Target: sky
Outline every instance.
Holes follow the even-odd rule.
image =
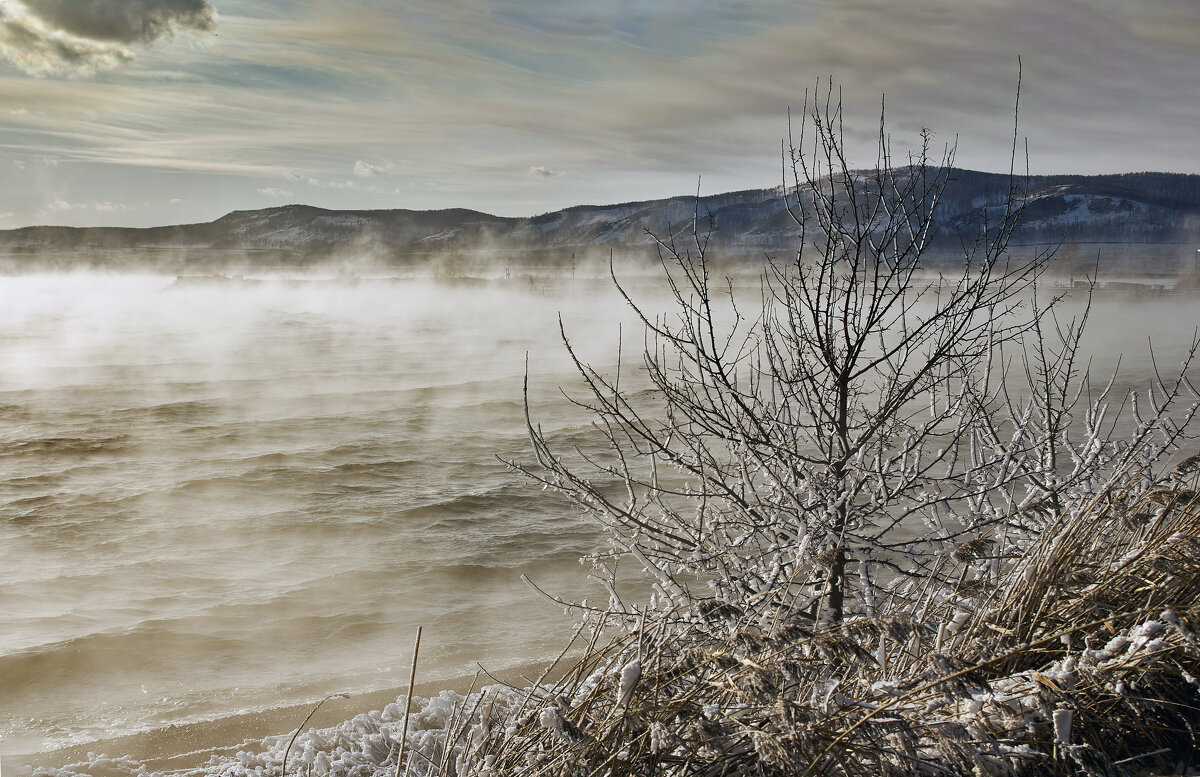
[[[301,203],[330,208],[469,208],[504,216],[528,216],[578,204],[600,204],[778,185],[788,119],[826,78],[841,91],[851,161],[873,165],[882,106],[894,152],[913,148],[927,126],[939,144],[957,143],[957,165],[979,170],[1008,170],[1020,58],[1020,164],[1035,173],[1093,173],[1149,170],[1200,173],[1200,1],[1191,0],[440,0],[0,0],[0,229],[37,224],[143,226],[209,221],[233,210]]]

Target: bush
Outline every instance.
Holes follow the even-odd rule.
[[[1039,299],[1037,282],[1052,254],[1012,254],[1007,241],[1022,212],[1024,178],[1013,173],[1002,206],[988,208],[964,246],[957,275],[933,275],[922,266],[955,148],[932,154],[932,133],[897,166],[881,118],[876,166],[861,172],[846,161],[840,103],[830,88],[806,102],[798,136],[784,157],[792,179],[785,196],[804,237],[790,261],[769,261],[753,311],[740,304],[732,282],[715,283],[702,228],[687,249],[660,240],[660,259],[677,309],[671,317],[654,316],[621,289],[647,331],[642,363],[654,403],[580,360],[563,335],[588,391],[582,401],[612,454],[606,459],[558,451],[529,419],[536,464],[512,466],[572,499],[606,528],[613,550],[592,559],[611,596],[607,608],[580,608],[592,647],[561,683],[531,690],[540,710],[481,747],[498,773],[593,774],[905,774],[1116,773],[1195,753],[1197,587],[1195,460],[1170,467],[1197,407],[1186,371],[1198,343],[1193,342],[1183,370],[1112,408],[1112,380],[1094,390],[1079,347],[1089,308],[1067,319],[1057,299]],[[618,595],[618,561],[632,557],[650,578],[653,594],[640,603]]]

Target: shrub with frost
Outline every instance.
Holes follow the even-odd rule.
[[[589,559],[611,595],[608,608],[578,608],[595,646],[558,684],[536,689],[555,725],[514,725],[479,747],[501,774],[1119,774],[1196,756],[1200,555],[1195,456],[1180,463],[1198,395],[1187,374],[1198,343],[1194,339],[1180,369],[1122,397],[1111,380],[1094,380],[1081,347],[1091,293],[1073,316],[1037,284],[1053,252],[1009,251],[1008,239],[1022,212],[1024,178],[1012,174],[1008,193],[986,209],[955,262],[929,263],[936,209],[953,168],[954,147],[935,154],[927,131],[921,148],[896,165],[881,121],[876,167],[855,170],[846,158],[840,106],[831,89],[807,104],[785,165],[793,177],[785,195],[802,235],[794,257],[770,263],[748,304],[735,282],[715,279],[699,212],[689,247],[663,238],[660,257],[675,311],[656,315],[621,290],[646,329],[640,372],[603,373],[583,362],[563,335],[584,384],[577,404],[592,414],[603,455],[559,446],[529,418],[535,462],[512,464],[534,481],[563,493],[606,529],[612,548]],[[642,569],[651,594],[638,600],[617,570]]]

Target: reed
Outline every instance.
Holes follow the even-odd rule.
[[[663,775],[992,775],[1129,774],[1196,762],[1200,749],[1195,726],[1200,717],[1200,506],[1194,489],[1179,487],[1116,500],[1091,501],[1068,513],[1036,542],[1009,551],[998,566],[993,558],[966,555],[959,565],[979,572],[976,585],[901,585],[884,596],[877,613],[815,628],[811,621],[778,611],[772,597],[716,620],[696,607],[664,611],[583,656],[562,681],[535,689],[540,708],[504,726],[494,727],[469,756],[475,773],[540,775],[658,774]]]
[[[297,738],[302,730],[325,702],[335,698],[347,698],[350,696],[345,693],[337,693],[325,697],[316,703],[312,709],[300,724],[292,735],[284,752],[281,767],[281,772],[284,777],[287,775],[288,758]]]
[[[411,664],[408,691],[406,695],[406,708],[403,725],[400,737],[399,748],[396,758],[396,768],[395,777],[401,777],[401,768],[404,762],[404,754],[407,742],[407,736],[409,723],[412,716],[413,689],[415,684],[416,670],[423,627],[418,626],[416,635],[412,660]],[[410,768],[412,764],[410,760],[409,764]]]

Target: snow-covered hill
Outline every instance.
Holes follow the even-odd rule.
[[[708,235],[715,249],[732,256],[785,251],[795,244],[799,228],[789,213],[779,188],[596,206],[577,206],[527,218],[506,218],[464,209],[428,211],[396,210],[333,211],[301,205],[233,212],[211,223],[146,229],[39,227],[0,231],[0,252],[34,265],[39,255],[87,256],[93,265],[109,254],[184,252],[193,258],[208,252],[243,252],[266,264],[340,256],[369,255],[380,261],[401,263],[444,252],[537,255],[550,262],[572,251],[648,249],[658,240],[690,241],[695,226]],[[1030,178],[1023,219],[1012,243],[1077,243],[1200,244],[1200,175],[1140,173],[1102,176],[1046,176]],[[1008,176],[953,169],[937,214],[939,242],[952,247],[973,236],[983,218],[1001,208],[1008,189]]]

